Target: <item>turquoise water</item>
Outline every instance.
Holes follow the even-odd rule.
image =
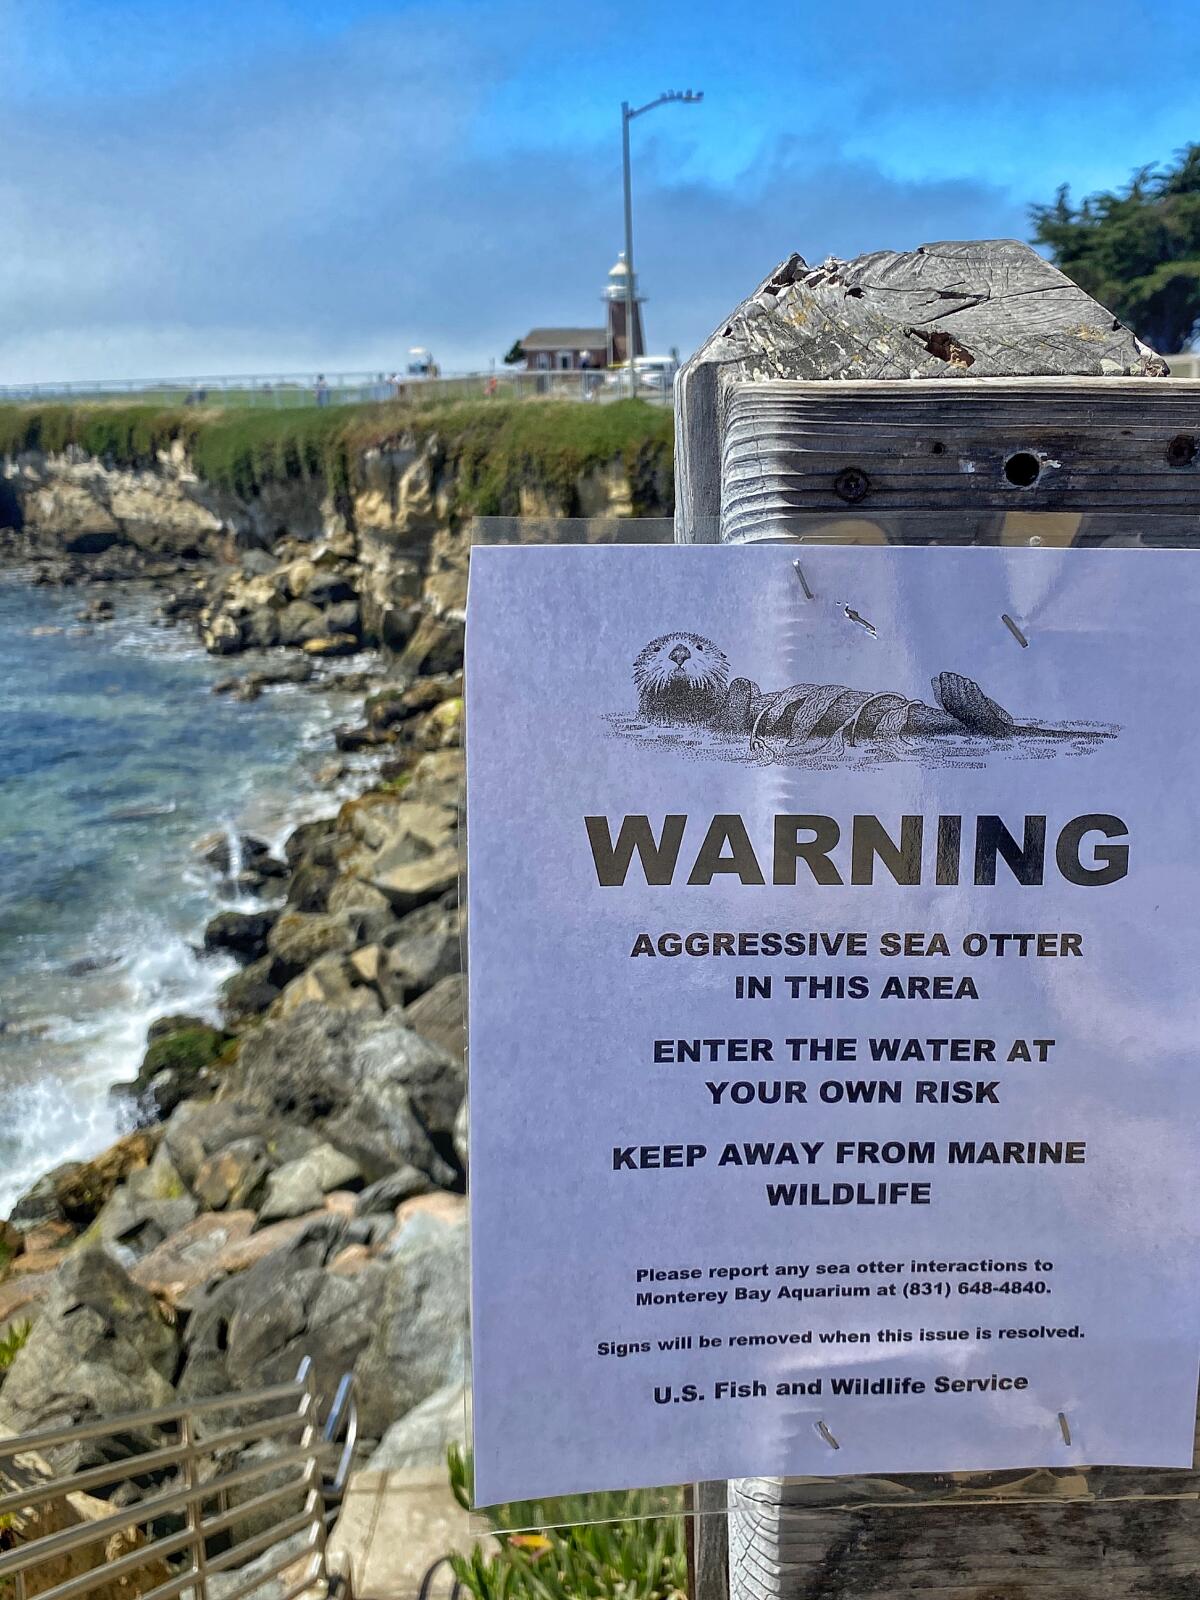
[[[245,705],[208,692],[232,667],[205,655],[188,629],[155,626],[153,597],[145,591],[111,589],[117,620],[87,632],[75,624],[75,614],[94,591],[35,590],[0,576],[0,1163],[0,1216],[35,1178],[59,1161],[95,1152],[121,1130],[122,1105],[108,1094],[109,1084],[134,1075],[150,1019],[167,1011],[213,1014],[217,987],[232,966],[195,952],[206,920],[227,898],[195,846],[216,830],[239,829],[279,842],[296,820],[333,807],[314,775],[331,754],[331,725],[347,718],[362,697],[288,685]],[[255,663],[240,657],[238,673]]]

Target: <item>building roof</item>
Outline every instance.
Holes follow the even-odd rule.
[[[607,333],[605,328],[535,328],[519,341],[524,351],[552,350],[583,350],[602,349],[606,347]]]

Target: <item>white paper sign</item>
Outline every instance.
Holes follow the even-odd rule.
[[[749,1475],[852,1474],[1097,1464],[1190,1466],[1196,1405],[1200,955],[1196,937],[1200,559],[1189,552],[766,547],[729,549],[475,549],[468,615],[470,1052],[475,1460],[479,1501]]]

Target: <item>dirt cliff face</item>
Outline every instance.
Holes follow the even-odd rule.
[[[27,449],[0,461],[0,556],[33,564],[37,582],[75,582],[141,576],[182,582],[170,614],[199,613],[206,647],[222,655],[271,644],[300,647],[334,637],[334,653],[365,643],[403,651],[423,613],[459,615],[465,605],[469,549],[474,537],[496,538],[493,525],[476,517],[467,478],[481,469],[435,432],[401,434],[386,444],[364,447],[335,484],[330,471],[292,465],[239,488],[203,476],[181,438],[156,451],[150,464],[120,465],[71,445],[56,453]],[[612,537],[611,521],[648,510],[669,513],[670,486],[618,456],[549,475],[530,462],[527,481],[517,481],[501,536],[553,538],[552,523],[563,517],[595,525],[598,537]]]
[[[4,487],[0,513],[13,528],[24,532],[31,548],[52,555],[98,555],[120,545],[150,554],[191,559],[217,552],[227,528],[179,446],[160,453],[158,462],[150,468],[114,467],[73,447],[56,456],[30,450],[0,464]]]

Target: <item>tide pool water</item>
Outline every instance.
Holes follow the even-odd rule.
[[[152,593],[113,589],[117,620],[80,634],[74,617],[92,591],[36,589],[0,576],[0,1216],[39,1175],[61,1161],[97,1152],[122,1130],[127,1112],[108,1087],[136,1073],[150,1020],[166,1012],[214,1015],[217,989],[233,965],[197,953],[205,923],[222,902],[220,883],[195,847],[204,836],[221,829],[254,833],[278,844],[296,821],[334,805],[313,775],[329,755],[331,725],[352,715],[357,696],[303,686],[273,688],[249,704],[210,694],[215,680],[256,664],[245,656],[233,664],[208,658],[187,629],[156,626]]]

